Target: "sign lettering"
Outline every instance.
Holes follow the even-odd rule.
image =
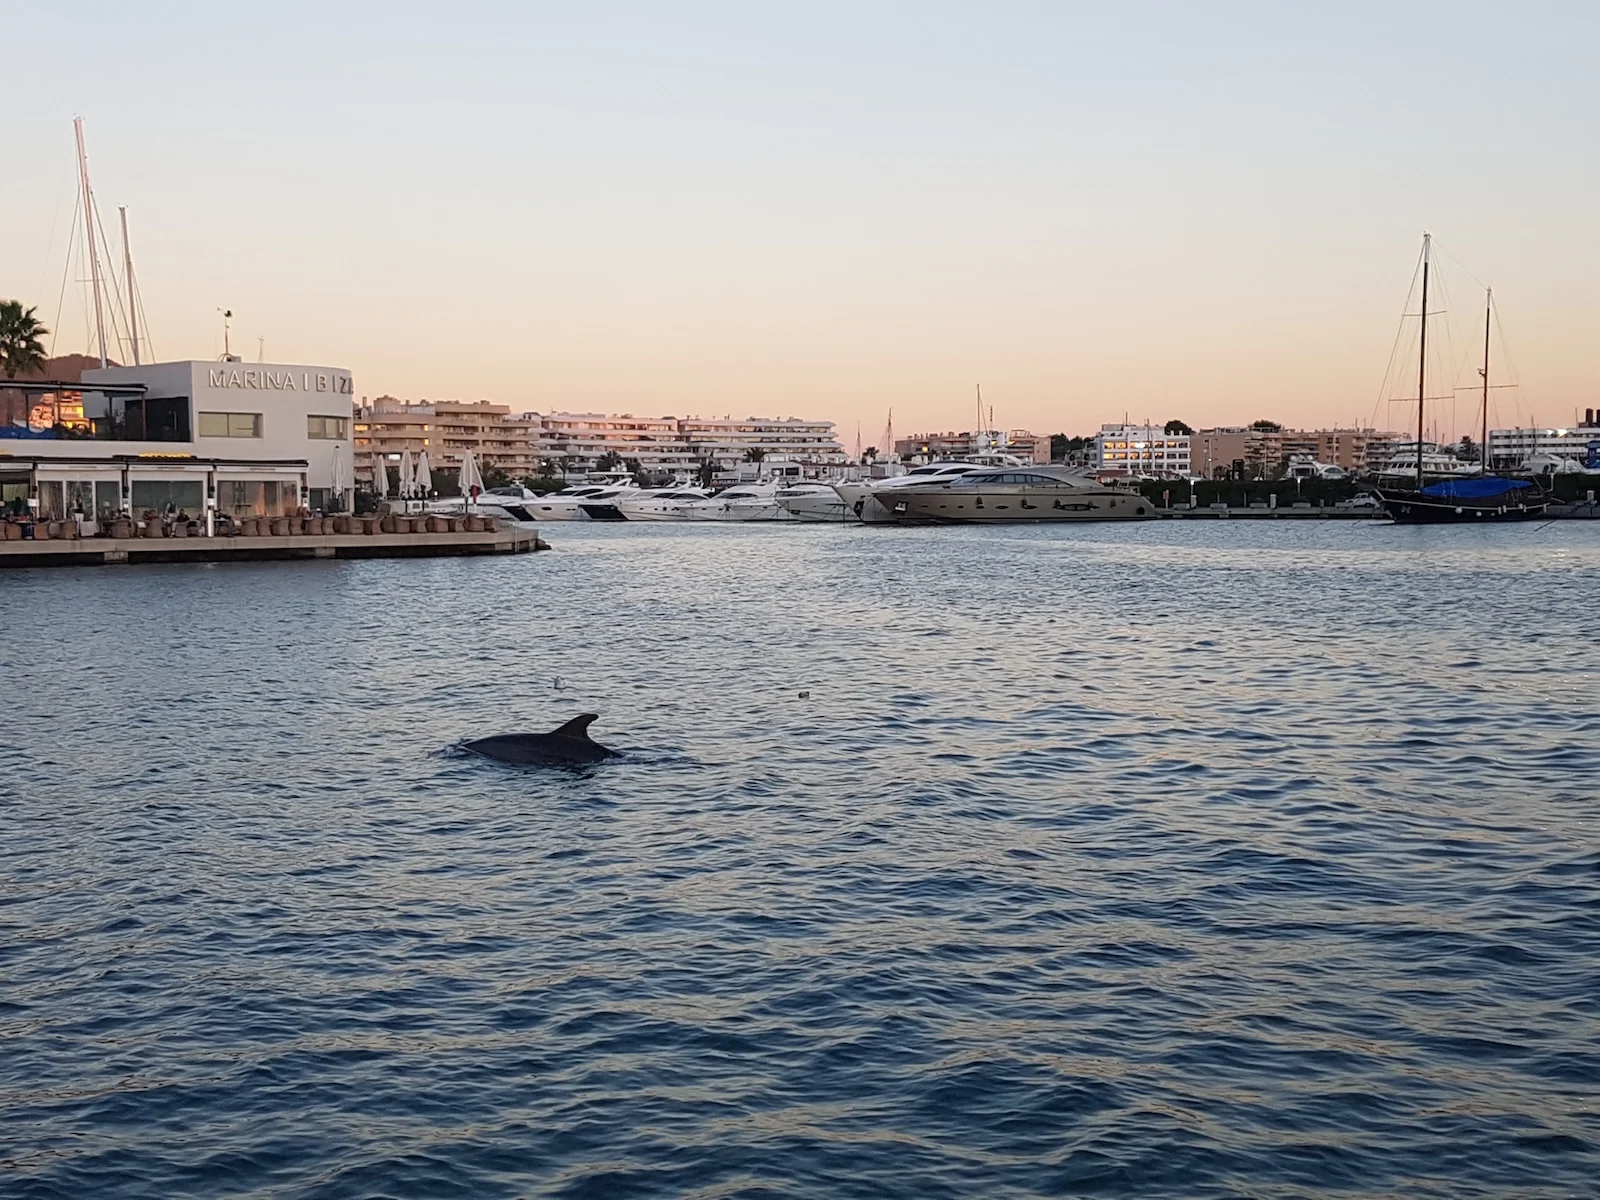
[[[338,394],[353,395],[353,379],[349,374],[303,372],[298,380],[292,371],[280,371],[262,368],[237,369],[223,367],[208,370],[208,386],[214,389],[301,391],[333,392]]]

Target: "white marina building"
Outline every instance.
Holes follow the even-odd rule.
[[[351,431],[353,381],[347,369],[295,364],[247,364],[230,358],[223,361],[182,361],[85,370],[80,381],[5,382],[7,388],[23,393],[23,415],[0,427],[0,504],[31,509],[41,519],[61,520],[79,512],[88,520],[182,509],[198,519],[216,512],[236,517],[293,515],[300,507],[348,512],[354,483]]]

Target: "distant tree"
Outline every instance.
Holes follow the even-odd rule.
[[[44,350],[40,339],[51,332],[35,319],[35,306],[24,310],[19,300],[0,301],[0,373],[13,378],[38,370],[45,362]]]
[[[1283,427],[1280,423],[1265,419],[1259,419],[1252,422],[1249,428],[1260,432],[1277,433],[1282,431]]]
[[[616,450],[608,450],[597,460],[596,467],[597,471],[617,471],[623,467],[623,458]]]
[[[744,458],[747,462],[758,464],[762,462],[768,453],[763,447],[757,446],[751,446],[745,452]]]
[[[483,483],[485,490],[502,487],[510,486],[517,482],[510,473],[501,468],[487,465],[482,469]]]
[[[1173,419],[1166,422],[1164,429],[1165,434],[1170,436],[1193,435],[1194,430],[1182,420]]]
[[[1481,458],[1479,445],[1469,436],[1463,436],[1455,451],[1456,457],[1460,460],[1467,462],[1478,462]]]
[[[708,489],[713,486],[717,470],[717,464],[714,458],[706,457],[701,460],[697,472],[700,486]]]
[[[878,460],[879,452],[877,447],[873,446],[865,449],[861,457],[861,461],[863,465],[874,463]]]

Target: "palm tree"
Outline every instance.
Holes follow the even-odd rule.
[[[0,301],[0,375],[12,378],[39,370],[46,360],[40,339],[50,332],[34,318],[35,308],[24,310],[18,300]],[[3,396],[4,404],[0,408],[0,420],[9,426],[13,421],[13,397],[19,394],[7,389]]]
[[[744,457],[747,462],[758,464],[762,462],[766,456],[766,450],[759,446],[751,446],[746,451]]]
[[[39,369],[45,363],[45,354],[40,339],[50,332],[35,319],[36,308],[23,309],[19,300],[0,301],[0,373],[13,378]]]
[[[600,471],[615,471],[623,465],[623,457],[615,450],[608,450],[598,460],[596,469]]]

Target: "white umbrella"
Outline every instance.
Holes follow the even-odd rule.
[[[469,450],[464,453],[459,474],[459,483],[461,492],[469,504],[474,503],[478,495],[484,491],[484,480],[473,453]]]
[[[329,506],[330,510],[337,511],[343,511],[343,498],[345,489],[344,472],[344,462],[342,452],[342,446],[336,444],[333,449],[331,480],[331,490],[333,498]]]
[[[419,454],[416,465],[414,480],[416,494],[420,497],[425,499],[433,487],[427,449],[423,449]]]
[[[415,490],[415,478],[411,453],[408,448],[402,451],[399,469],[397,496],[402,499],[409,499]]]
[[[380,500],[387,500],[388,492],[387,465],[385,456],[381,453],[375,453],[374,458],[375,462],[373,484],[375,495]]]

